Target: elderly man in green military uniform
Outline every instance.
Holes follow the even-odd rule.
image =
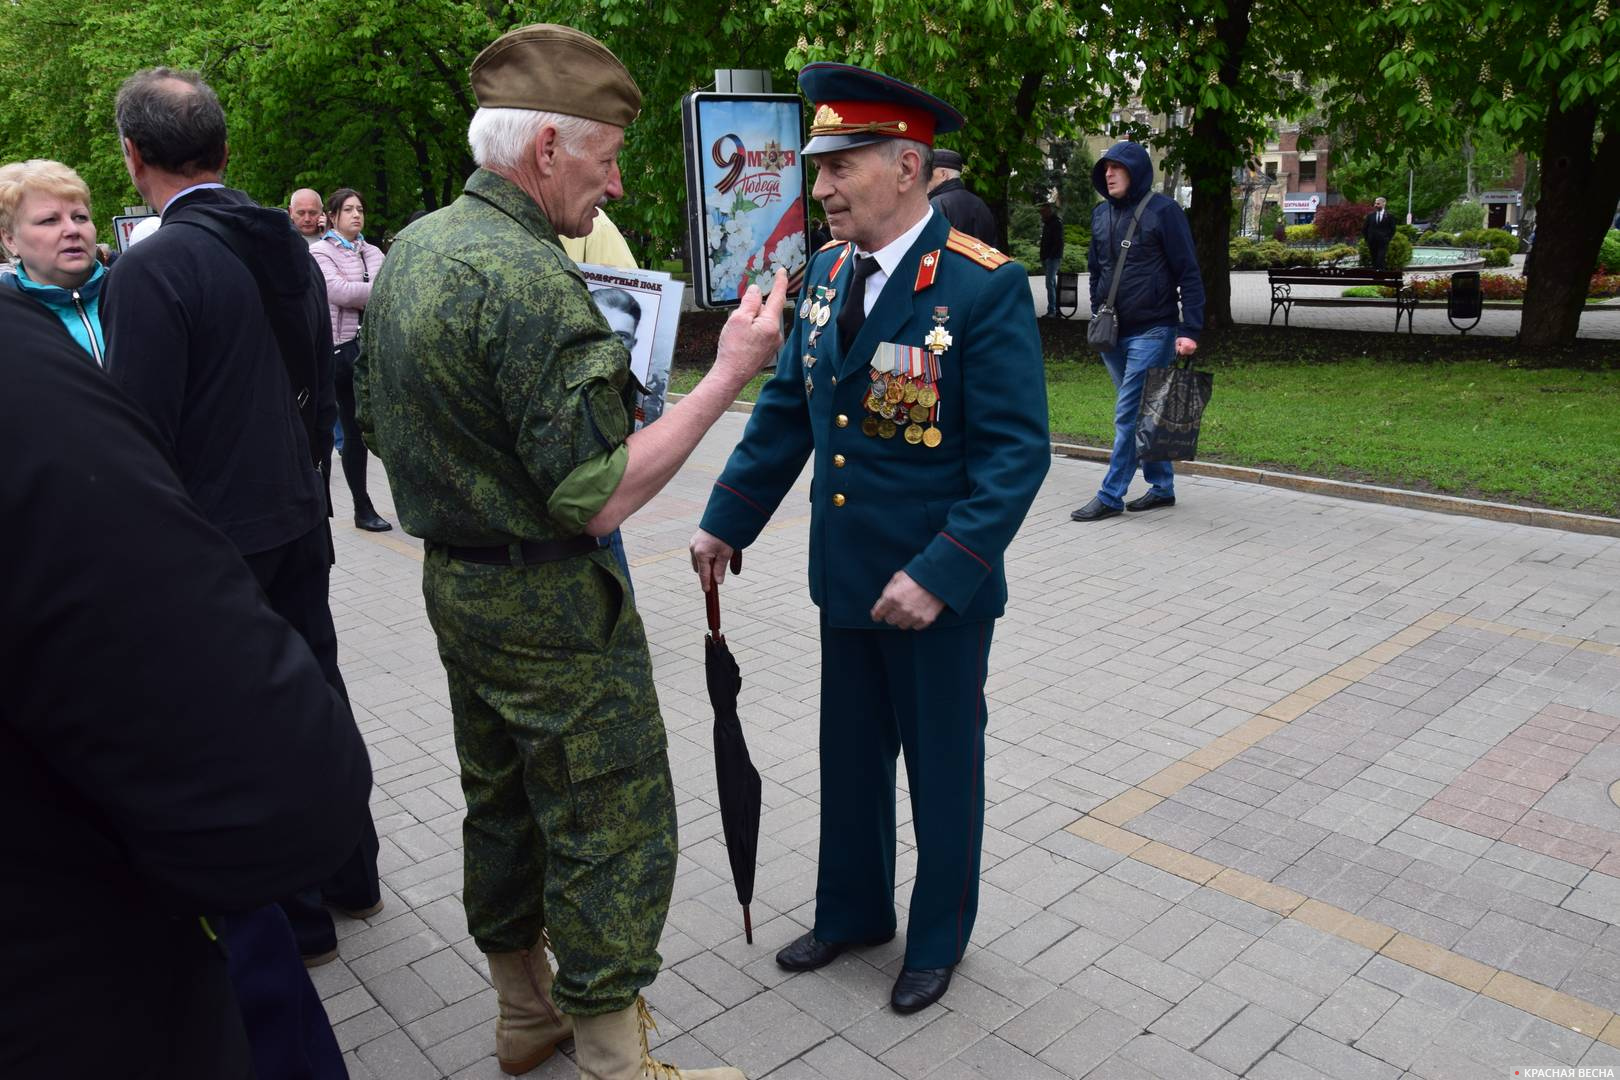
[[[1008,597],[1002,556],[1034,499],[1050,462],[1042,355],[1026,273],[1018,264],[951,226],[926,198],[933,135],[961,127],[964,118],[944,102],[898,80],[848,65],[815,62],[800,72],[800,87],[817,107],[804,153],[817,167],[815,187],[835,239],[809,262],[799,317],[736,449],[712,492],[691,552],[705,589],[722,577],[733,550],[751,544],[811,458],[810,593],[821,609],[821,840],[813,927],[776,955],[779,966],[796,972],[822,967],[850,947],[887,942],[895,933],[896,757],[904,750],[918,854],[904,961],[889,1000],[898,1013],[916,1012],[944,995],[975,924],[983,817],[984,684],[992,631]]]
[[[567,27],[539,24],[505,34],[476,58],[470,76],[479,105],[468,134],[478,168],[455,203],[403,230],[377,280],[367,313],[357,382],[367,440],[387,465],[403,528],[426,541],[423,591],[449,684],[466,807],[464,896],[471,933],[487,957],[500,1002],[495,1046],[502,1069],[515,1075],[537,1066],[572,1032],[581,1076],[587,1080],[743,1080],[734,1068],[678,1071],[649,1057],[641,989],[655,979],[677,857],[676,820],[665,742],[644,630],[623,572],[600,541],[667,483],[718,416],[778,347],[786,279],[780,274],[767,300],[751,289],[722,332],[713,371],[655,424],[631,435],[632,390],[626,349],[605,322],[558,238],[587,236],[600,204],[623,195],[616,157],[642,96],[625,67],[600,42]],[[545,955],[546,931],[558,965],[554,976]]]

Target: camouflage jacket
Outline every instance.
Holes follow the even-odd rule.
[[[484,546],[576,535],[605,502],[624,475],[630,426],[628,351],[614,337],[540,207],[515,184],[482,168],[470,177],[460,199],[401,231],[376,282],[366,313],[355,380],[358,414],[367,444],[385,462],[402,527],[412,535],[444,544]]]

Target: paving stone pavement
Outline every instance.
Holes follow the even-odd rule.
[[[773,953],[811,923],[817,835],[817,618],[806,593],[807,476],[724,589],[725,631],[745,675],[740,709],[765,789],[752,946],[744,943],[719,826],[702,661],[703,607],[684,548],[743,417],[726,416],[675,480],[626,530],[639,606],[651,642],[678,797],[682,854],[658,981],[648,990],[661,1054],[683,1065],[734,1064],[754,1080],[1164,1078],[1472,1080],[1534,1067],[1620,1068],[1620,810],[1607,800],[1620,765],[1620,540],[1358,503],[1217,479],[1183,478],[1176,509],[1077,526],[1066,513],[1094,493],[1102,466],[1059,458],[1007,558],[1012,596],[991,657],[982,909],[971,947],[943,1004],[904,1018],[885,1006],[903,942],[845,955],[821,972],[788,976]],[[495,996],[461,908],[462,800],[444,679],[419,595],[420,544],[397,531],[379,536],[353,531],[340,504],[332,603],[356,715],[372,751],[385,909],[367,923],[339,919],[339,960],[312,973],[356,1079],[499,1078],[492,1054]],[[904,907],[915,865],[903,800],[898,902]],[[562,1053],[530,1075],[574,1078]],[[372,495],[391,514],[385,476],[373,468]]]

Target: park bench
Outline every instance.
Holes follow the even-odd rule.
[[[1292,305],[1326,306],[1348,303],[1393,305],[1396,309],[1395,328],[1398,332],[1402,316],[1406,318],[1409,333],[1413,333],[1412,316],[1417,306],[1416,296],[1405,284],[1403,273],[1399,270],[1335,267],[1290,267],[1268,269],[1268,282],[1271,288],[1271,312],[1268,325],[1272,324],[1279,308],[1283,311],[1287,326]],[[1293,295],[1293,287],[1309,285],[1342,287],[1367,285],[1394,288],[1394,297],[1386,299],[1347,299],[1340,297],[1298,297]]]

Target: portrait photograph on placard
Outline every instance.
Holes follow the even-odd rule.
[[[631,373],[648,392],[638,395],[634,427],[638,429],[657,419],[663,413],[680,314],[684,284],[666,273],[579,264],[595,302],[614,333],[629,350]]]
[[[751,95],[694,93],[683,101],[683,126],[686,139],[689,237],[697,304],[706,308],[735,305],[751,283],[767,289],[778,268],[788,271],[791,292],[798,291],[807,260],[805,169],[802,154],[802,104],[796,95]]]

